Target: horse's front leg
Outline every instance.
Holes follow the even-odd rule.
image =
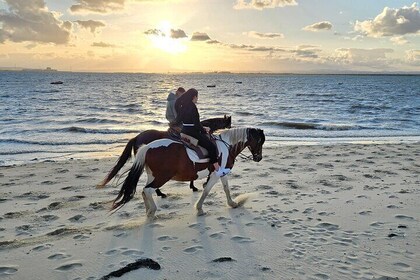
[[[229,189],[227,176],[222,176],[221,179],[223,185],[224,191],[226,195],[228,205],[233,208],[237,208],[239,205],[239,204],[233,201],[230,194],[230,189]]]
[[[204,215],[204,212],[202,208],[203,203],[208,194],[219,178],[214,172],[210,175],[210,178],[207,183],[200,198],[197,202],[195,206],[197,210],[197,214],[200,215]]]

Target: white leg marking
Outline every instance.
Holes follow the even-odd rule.
[[[144,188],[143,191],[145,198],[146,201],[147,199],[146,205],[149,204],[149,209],[147,209],[147,216],[152,219],[157,209],[152,196],[155,191],[155,189],[153,188]]]
[[[224,191],[226,195],[228,205],[233,208],[237,208],[238,207],[238,203],[234,202],[231,197],[230,193],[230,189],[229,189],[227,176],[223,176],[225,177],[221,177],[221,180],[223,185]]]
[[[197,202],[195,206],[198,212],[197,214],[199,215],[203,215],[204,213],[202,209],[202,206],[205,199],[209,193],[212,188],[215,184],[219,178],[215,173],[214,171],[210,176],[210,178],[205,187],[200,198]]]
[[[150,208],[150,206],[147,198],[144,191],[142,191],[142,195],[144,202],[146,210],[146,214],[147,214]]]

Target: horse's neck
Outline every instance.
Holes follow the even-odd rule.
[[[220,137],[225,141],[229,143],[229,155],[234,158],[233,159],[237,157],[245,148],[247,144],[247,140],[245,136],[246,134],[246,130],[230,130],[226,133],[228,134],[224,137]]]
[[[230,146],[229,151],[229,155],[233,157],[234,160],[245,148],[247,143],[241,142],[238,143],[234,144]]]

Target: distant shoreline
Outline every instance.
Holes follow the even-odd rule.
[[[238,72],[224,71],[202,72],[190,71],[192,72],[161,72],[163,73],[155,72],[111,72],[89,71],[77,71],[59,70],[50,68],[44,69],[10,68],[12,69],[4,68],[0,68],[0,72],[29,72],[62,73],[69,73],[92,74],[137,74],[160,75],[227,75],[277,75],[281,76],[294,75],[306,75],[308,76],[312,75],[321,76],[323,75],[328,76],[420,76],[420,72],[352,72],[343,72],[339,73],[321,72],[295,72]]]

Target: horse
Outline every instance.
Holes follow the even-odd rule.
[[[104,187],[110,180],[116,176],[119,171],[124,165],[131,157],[131,150],[136,156],[137,151],[141,145],[148,144],[156,140],[164,138],[168,138],[170,135],[170,131],[161,131],[151,129],[153,130],[147,130],[142,132],[135,137],[129,140],[125,147],[125,148],[114,166],[109,172],[102,182],[97,185],[98,189]],[[219,129],[231,128],[231,116],[224,115],[224,118],[214,118],[203,120],[201,123],[202,125],[210,128],[210,134]],[[199,191],[194,185],[194,181],[190,181],[190,188],[194,191]],[[158,188],[156,190],[157,195],[165,198],[166,194],[162,193]]]
[[[231,199],[227,176],[218,177],[212,164],[207,161],[203,163],[191,161],[183,144],[169,139],[160,139],[140,147],[135,160],[116,198],[113,202],[111,211],[116,211],[131,200],[134,196],[139,179],[145,168],[147,173],[147,181],[146,185],[143,189],[142,194],[146,209],[146,213],[149,218],[153,217],[157,209],[152,196],[153,190],[161,187],[170,180],[181,181],[191,181],[200,178],[208,177],[207,183],[200,198],[195,205],[199,216],[204,214],[202,206],[205,199],[214,185],[220,177],[222,182],[228,205],[235,209],[239,204]],[[265,141],[265,136],[263,130],[254,128],[234,128],[222,131],[216,138],[216,144],[218,145],[219,153],[228,153],[226,167],[233,169],[235,159],[247,146],[252,154],[253,161],[258,162],[262,160],[262,147]]]

